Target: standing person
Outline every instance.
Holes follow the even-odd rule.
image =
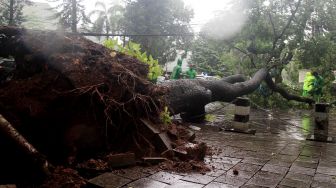
[[[310,96],[314,96],[313,95],[314,86],[315,78],[311,72],[307,72],[304,80],[303,91],[303,92],[302,96],[306,97]]]
[[[178,59],[177,64],[174,68],[172,73],[171,75],[171,79],[176,79],[174,80],[179,79],[181,78],[182,68],[182,59]]]
[[[317,72],[313,72],[313,76],[315,77],[314,86],[313,94],[314,100],[317,100],[315,101],[319,102],[322,95],[322,91],[324,83],[324,81],[323,77],[318,74]]]
[[[186,72],[188,80],[189,79],[195,79],[196,77],[196,72],[194,68],[194,65],[192,64],[189,65],[189,70]]]

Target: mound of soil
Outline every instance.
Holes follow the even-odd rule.
[[[13,57],[15,61],[10,76],[0,82],[0,113],[15,129],[20,134],[52,163],[57,166],[70,165],[76,166],[76,163],[87,160],[102,152],[123,152],[134,151],[138,159],[144,156],[160,156],[166,150],[171,150],[179,145],[173,142],[190,139],[181,128],[171,127],[168,132],[160,122],[160,114],[165,106],[164,95],[168,92],[167,88],[155,85],[147,80],[148,66],[134,58],[118,52],[112,52],[104,47],[79,36],[65,34],[48,31],[33,31],[12,27],[0,27],[0,57]],[[0,147],[4,152],[0,157],[0,178],[0,182],[10,180],[15,182],[19,176],[25,179],[32,179],[29,175],[34,170],[26,157],[26,153],[19,150],[6,131],[0,130]],[[53,175],[50,179],[62,179],[64,172],[68,172],[82,185],[82,179],[77,177],[76,173],[63,168],[52,169]],[[173,158],[174,154],[166,156]],[[53,181],[46,184],[52,185]],[[104,164],[99,162],[94,164]],[[200,160],[199,156],[195,159]],[[146,129],[150,131],[142,131]]]

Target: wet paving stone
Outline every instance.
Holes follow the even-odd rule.
[[[113,173],[122,177],[127,178],[133,180],[135,180],[149,176],[150,174],[144,172],[142,168],[140,167],[134,167],[132,168],[124,169],[113,171]]]
[[[270,161],[265,164],[268,165],[279,166],[289,168],[292,164],[291,162],[287,162],[277,159],[271,159]]]
[[[204,184],[204,185],[209,183],[216,178],[211,176],[199,174],[193,174],[191,175],[186,176],[181,179],[182,180],[190,182],[192,182],[200,184]]]
[[[289,179],[286,178],[282,180],[280,184],[281,185],[282,185],[290,187],[305,188],[310,188],[310,183],[308,183],[296,180],[290,179]]]
[[[238,187],[243,185],[249,180],[238,176],[233,176],[226,174],[223,175],[215,179],[214,181],[226,184],[232,185]]]
[[[314,157],[318,157],[322,154],[320,154],[320,150],[306,149],[305,149],[301,151],[300,156],[305,156]]]
[[[323,174],[336,176],[336,167],[329,167],[321,166],[319,165],[317,169],[317,173]]]
[[[234,153],[240,151],[241,149],[236,147],[226,146],[225,147],[219,146],[222,147],[222,151],[220,155],[218,156],[221,157],[230,156]]]
[[[235,166],[234,167],[235,169],[239,171],[241,171],[254,172],[254,173],[261,169],[263,167],[259,165],[257,165],[246,163],[239,163]]]
[[[316,169],[307,168],[303,167],[296,166],[292,166],[289,170],[291,172],[298,174],[303,174],[311,176],[315,176],[314,175],[316,171]]]
[[[264,171],[271,172],[279,174],[286,174],[288,172],[289,168],[285,167],[270,165],[267,164],[260,170]]]
[[[260,186],[251,184],[249,185],[244,185],[239,188],[266,188],[268,187]]]
[[[336,168],[336,162],[326,161],[320,161],[319,166],[324,167],[329,167]]]
[[[132,181],[132,180],[121,177],[116,175],[112,173],[105,173],[101,175],[90,180],[89,181],[91,184],[102,187],[117,188],[121,187]]]
[[[280,180],[276,179],[268,179],[257,176],[255,176],[247,182],[247,185],[255,185],[265,187],[270,187],[272,188],[277,186],[280,182]]]
[[[159,172],[157,173],[156,173],[148,177],[150,178],[157,181],[169,184],[172,184],[176,182],[180,179],[184,177],[179,175],[169,173],[167,172]]]
[[[215,162],[210,164],[209,165],[209,166],[215,169],[220,170],[226,171],[230,169],[236,165],[232,164],[228,164],[224,163]]]
[[[224,174],[225,173],[227,172],[223,170],[213,169],[215,170],[209,171],[211,172],[206,172],[205,176],[206,175],[214,177],[218,177]]]
[[[144,167],[142,170],[143,173],[146,174],[154,174],[160,171],[160,169],[158,167],[154,166],[152,167]]]
[[[312,180],[313,180],[313,176],[306,175],[302,174],[298,174],[290,172],[285,176],[285,178],[304,182],[311,184]]]
[[[265,159],[255,158],[249,157],[247,157],[243,159],[242,162],[242,163],[246,163],[251,164],[258,165],[262,166],[266,164],[269,160]]]
[[[275,159],[282,161],[291,163],[295,161],[298,157],[299,156],[289,155],[284,155],[283,154],[275,156]]]
[[[165,188],[201,188],[205,186],[201,184],[198,184],[190,182],[180,180],[171,185],[166,186]],[[135,186],[134,188],[136,188]]]
[[[242,159],[227,157],[222,157],[215,159],[215,162],[225,163],[228,164],[233,164],[235,165],[239,163]]]
[[[329,182],[335,184],[336,184],[336,178],[335,176],[331,176],[323,174],[318,174],[318,173],[314,176],[313,180],[316,182]]]
[[[313,183],[311,185],[312,188],[335,188],[336,186],[336,184],[329,182],[319,182],[313,181]]]
[[[280,152],[280,154],[284,155],[299,156],[301,152],[298,148],[295,148],[291,149],[285,149]]]
[[[275,188],[290,188],[292,187],[281,185],[279,185]]]
[[[147,178],[142,178],[127,185],[126,187],[141,188],[163,188],[167,186],[169,184],[167,184],[160,182]]]
[[[319,162],[319,158],[314,157],[300,156],[294,161],[299,162],[304,162],[318,164]]]
[[[280,182],[283,178],[286,175],[282,174],[280,174],[264,171],[259,171],[252,177],[257,177],[261,179],[271,179],[276,180]]]
[[[205,188],[237,188],[237,187],[232,185],[220,183],[218,182],[211,182],[211,183],[204,187]]]
[[[317,163],[313,163],[300,161],[296,161],[291,165],[294,166],[309,168],[316,169],[318,165]]]

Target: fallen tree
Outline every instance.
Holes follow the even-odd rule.
[[[13,27],[0,27],[0,57],[15,57],[15,69],[10,73],[11,79],[0,84],[0,112],[13,127],[9,132],[5,125],[0,131],[0,146],[15,153],[15,148],[23,146],[23,151],[30,151],[34,154],[38,151],[45,155],[50,162],[56,164],[73,163],[75,159],[84,158],[98,152],[105,151],[125,152],[131,150],[136,151],[137,156],[171,156],[170,151],[177,145],[169,143],[173,140],[166,131],[162,131],[163,126],[160,120],[160,114],[167,105],[174,114],[181,113],[184,119],[191,120],[195,116],[204,116],[204,105],[214,101],[223,101],[230,102],[237,97],[253,92],[265,78],[269,86],[275,83],[268,81],[268,68],[259,70],[252,79],[245,81],[242,75],[236,75],[216,81],[194,80],[179,80],[170,82],[162,86],[155,85],[147,80],[148,67],[136,59],[117,52],[113,52],[80,36],[46,31],[31,31]],[[289,99],[312,103],[312,100],[287,95],[284,91],[273,85],[274,89]],[[179,139],[174,131],[170,131],[175,140]],[[10,136],[16,131],[20,133],[20,137]],[[16,155],[19,161],[20,155]]]
[[[221,79],[222,80],[214,80],[210,81],[206,80],[179,80],[163,84],[171,89],[167,96],[167,100],[171,111],[175,114],[181,113],[183,119],[188,121],[203,120],[205,115],[205,105],[215,101],[232,102],[235,98],[252,93],[254,91],[258,88],[262,81],[265,81],[269,88],[278,93],[288,100],[293,100],[310,104],[316,102],[312,99],[294,95],[283,89],[275,84],[270,76],[267,68],[262,68],[249,80],[245,81],[242,75],[236,75]]]

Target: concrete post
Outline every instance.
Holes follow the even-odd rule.
[[[244,131],[249,129],[249,121],[250,107],[250,103],[249,99],[245,98],[237,98],[236,102],[235,103],[235,111],[233,123],[233,128],[236,129]]]
[[[331,105],[324,103],[317,103],[316,105],[315,103],[314,120],[314,127],[313,134],[312,134],[308,136],[308,140],[318,141],[323,142],[335,142],[335,139],[329,136],[329,106]]]
[[[234,118],[232,124],[232,128],[230,129],[225,129],[228,131],[243,133],[251,134],[255,134],[256,131],[250,129],[249,121],[250,117],[250,100],[247,98],[242,98],[240,97],[236,99],[235,104],[235,109]]]

